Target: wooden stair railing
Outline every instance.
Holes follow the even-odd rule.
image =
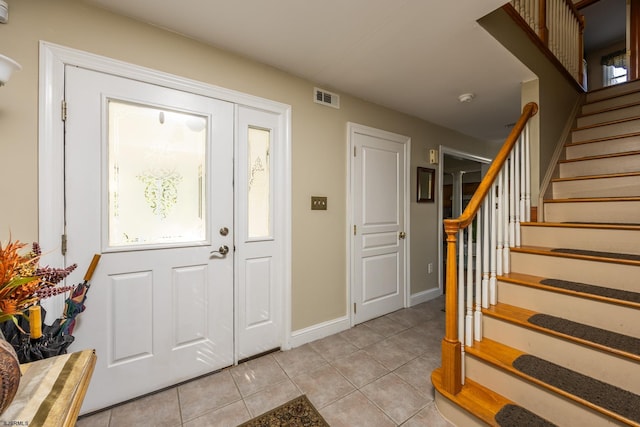
[[[519,232],[520,212],[524,220],[530,220],[530,155],[528,133],[528,120],[538,112],[537,103],[527,103],[522,113],[461,216],[457,218],[443,220],[447,239],[446,278],[446,325],[445,336],[442,342],[442,380],[444,391],[455,395],[460,391],[464,382],[463,357],[465,345],[472,346],[474,340],[478,341],[482,339],[481,310],[495,303],[495,292],[496,276],[508,272],[508,247],[519,246]],[[467,254],[461,250],[457,256],[457,240],[463,241],[465,229],[468,237]],[[477,217],[475,269],[473,262],[473,240],[472,223]],[[467,260],[467,276],[466,285],[463,265],[466,254]],[[456,256],[460,259],[460,270],[457,265]],[[474,296],[476,304],[473,312]]]
[[[570,75],[573,81],[582,87],[583,83],[584,36],[585,20],[571,0],[513,0],[504,6],[505,11],[520,24],[523,28],[534,36],[536,41],[549,52],[549,56],[557,61],[564,71]]]

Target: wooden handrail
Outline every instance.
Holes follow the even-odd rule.
[[[464,229],[470,224],[477,213],[486,195],[496,179],[505,162],[529,119],[537,114],[538,108],[537,103],[531,102],[525,105],[521,116],[514,126],[501,149],[491,164],[486,174],[461,216],[457,218],[444,220],[445,226],[449,224],[457,229]]]
[[[462,364],[461,345],[458,336],[458,286],[456,258],[456,245],[457,235],[459,231],[468,227],[478,212],[485,198],[492,187],[525,127],[529,119],[538,113],[538,105],[532,102],[525,105],[521,116],[506,139],[505,143],[493,161],[483,179],[461,216],[456,219],[444,219],[444,226],[447,237],[446,298],[446,317],[445,336],[442,342],[442,384],[445,391],[452,394],[460,392],[462,385],[462,377],[461,368]]]

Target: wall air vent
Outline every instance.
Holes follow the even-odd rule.
[[[332,107],[338,109],[340,108],[340,98],[337,94],[330,92],[326,90],[315,87],[314,90],[314,102],[324,105]]]

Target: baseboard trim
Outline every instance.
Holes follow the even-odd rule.
[[[410,297],[410,307],[432,300],[442,295],[442,291],[438,288],[434,288],[413,294]]]
[[[291,349],[305,344],[346,330],[350,328],[350,320],[348,316],[344,316],[339,318],[334,319],[313,325],[309,327],[294,331],[291,333],[291,337],[289,342]]]

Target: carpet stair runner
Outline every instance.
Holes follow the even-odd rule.
[[[432,373],[433,384],[446,400],[435,398],[444,415],[459,425],[523,426],[626,425],[640,427],[640,270],[640,80],[589,94],[565,149],[565,155],[556,167],[556,178],[552,180],[541,209],[544,222],[521,223],[522,246],[510,250],[510,273],[498,277],[497,303],[482,311],[483,339],[463,348],[464,384],[458,395],[442,393],[442,372],[438,369]]]

